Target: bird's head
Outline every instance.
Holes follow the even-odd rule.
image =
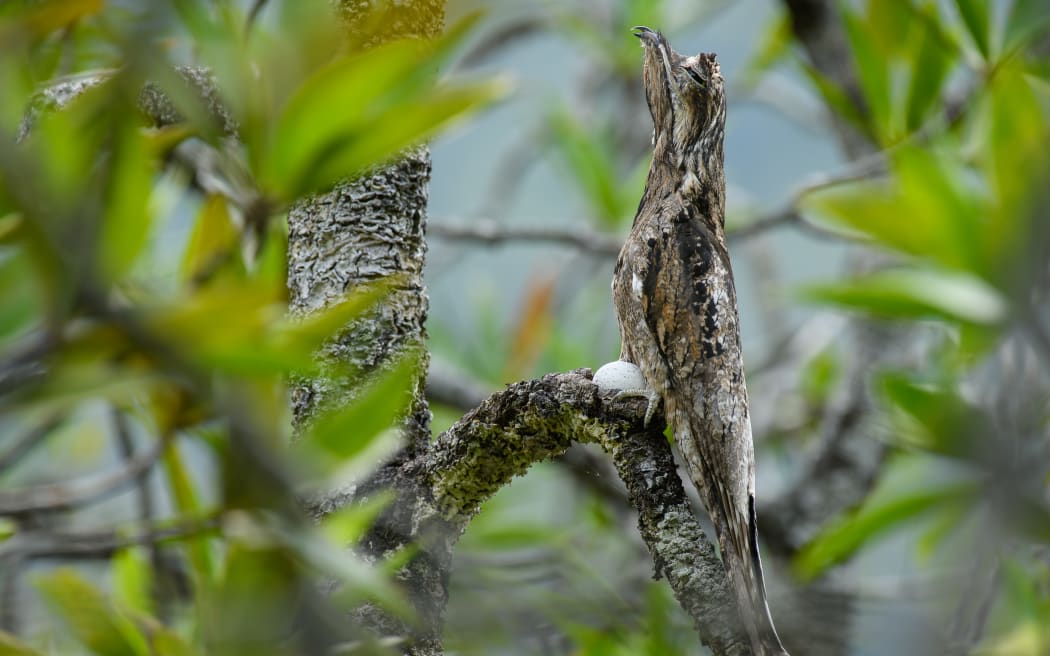
[[[656,158],[679,167],[696,165],[703,169],[711,158],[716,156],[721,161],[726,109],[723,80],[715,54],[705,53],[684,57],[675,52],[662,34],[640,25],[632,29],[633,34],[640,39],[645,50],[643,73],[643,81],[648,104],[654,123],[654,146]]]

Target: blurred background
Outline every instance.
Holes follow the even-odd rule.
[[[641,52],[630,26],[659,28],[680,53],[717,52],[728,90],[726,227],[736,280],[758,461],[758,510],[773,616],[795,654],[1050,654],[1050,315],[1049,306],[1050,9],[1043,0],[598,0],[447,3],[448,26],[482,15],[420,64],[440,75],[399,87],[398,69],[373,60],[335,81],[317,73],[331,59],[330,19],[310,3],[199,3],[25,2],[3,8],[3,138],[15,143],[27,106],[67,106],[37,90],[104,72],[118,80],[68,112],[45,113],[4,159],[0,214],[0,516],[2,653],[296,653],[253,633],[332,566],[356,591],[335,605],[397,596],[338,547],[359,537],[375,509],[353,509],[315,532],[282,511],[284,498],[236,461],[238,425],[288,461],[292,483],[353,465],[365,450],[334,448],[323,434],[292,455],[275,446],[288,439],[287,374],[316,375],[310,357],[330,329],[358,310],[345,308],[304,329],[282,324],[286,203],[335,182],[312,163],[328,137],[282,121],[282,98],[331,107],[339,84],[349,99],[369,69],[427,124],[340,169],[358,170],[420,138],[433,136],[426,267],[432,428],[436,436],[492,392],[521,379],[607,363],[620,354],[609,289],[614,258],[631,225],[649,164],[651,123],[641,89]],[[537,465],[486,504],[455,549],[445,639],[449,654],[704,654],[690,623],[654,570],[615,470],[600,451],[578,447],[559,460]],[[219,129],[184,109],[190,124],[147,133],[130,116],[146,79],[179,98],[167,67],[172,63],[211,66],[247,144],[207,170],[223,187],[202,185],[200,158],[174,146],[187,140],[228,154]],[[116,296],[164,340],[147,341],[94,293],[101,289]],[[446,117],[431,109],[451,84],[470,100]],[[115,494],[97,472],[113,466],[138,485]],[[368,127],[385,131],[402,105],[387,104]],[[216,608],[232,618],[218,631],[207,618]],[[270,146],[303,141],[317,149],[306,153]],[[142,213],[153,217],[145,231],[127,230]],[[114,189],[147,190],[131,199]],[[76,492],[91,502],[55,498]],[[98,267],[99,284],[82,283]]]

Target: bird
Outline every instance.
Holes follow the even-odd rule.
[[[639,367],[646,386],[622,391],[616,396],[642,396],[648,399],[645,420],[647,424],[661,401],[688,475],[708,511],[717,536],[722,558],[745,631],[757,656],[786,656],[768,607],[757,538],[755,499],[755,460],[743,363],[735,287],[724,231],[725,204],[724,141],[726,110],[724,82],[715,53],[685,57],[675,52],[662,34],[641,25],[632,29],[644,48],[643,85],[653,124],[653,159],[632,227],[613,268],[612,295],[622,343],[621,359]]]

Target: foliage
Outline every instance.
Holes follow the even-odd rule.
[[[1047,646],[1045,632],[1029,629],[1049,624],[1046,587],[1018,586],[1016,582],[1046,567],[1031,555],[1050,538],[1050,507],[1047,503],[1049,344],[1045,264],[1050,253],[1046,191],[1050,166],[1045,145],[1050,137],[1050,96],[1043,53],[1033,43],[1046,39],[1047,11],[1025,1],[1013,3],[1003,22],[992,19],[990,4],[960,0],[951,8],[923,2],[866,3],[860,12],[844,8],[852,53],[864,99],[863,106],[841,107],[842,92],[817,87],[831,106],[886,148],[886,174],[876,179],[836,187],[807,198],[805,211],[885,252],[878,270],[847,281],[811,286],[803,292],[811,300],[893,321],[923,325],[932,333],[923,364],[906,371],[873,372],[898,451],[894,468],[918,465],[923,474],[918,485],[880,487],[862,507],[825,530],[797,556],[796,570],[805,577],[815,576],[886,535],[921,518],[927,529],[917,543],[923,554],[964,554],[991,539],[1003,573],[995,607],[1005,609],[1027,594],[1030,600],[1024,613],[994,612],[989,635],[976,653],[1041,654]],[[962,97],[948,85],[950,80],[964,80]]]
[[[439,80],[436,73],[473,24],[468,18],[435,42],[395,41],[370,49],[342,34],[345,28],[324,3],[270,3],[255,24],[233,3],[115,3],[57,0],[5,3],[0,23],[0,192],[0,432],[11,436],[2,453],[5,512],[15,518],[0,538],[4,563],[21,562],[22,550],[62,529],[56,513],[94,501],[75,497],[23,507],[38,489],[21,469],[3,470],[65,435],[70,454],[57,454],[51,475],[61,478],[76,474],[76,452],[99,448],[84,441],[110,433],[128,461],[107,464],[117,472],[143,457],[158,466],[170,512],[154,502],[159,488],[147,477],[138,489],[140,516],[74,521],[71,540],[101,540],[96,556],[110,556],[110,590],[70,568],[36,575],[35,587],[65,631],[45,638],[65,654],[75,649],[99,654],[320,653],[357,637],[337,618],[348,608],[369,601],[408,618],[406,605],[382,568],[367,565],[342,548],[362,536],[378,509],[374,504],[345,510],[320,527],[312,526],[293,499],[316,485],[367,474],[379,456],[397,445],[387,429],[406,404],[416,354],[373,375],[360,401],[321,416],[291,443],[287,380],[340,366],[316,358],[321,344],[371,309],[386,286],[352,290],[344,301],[304,320],[286,317],[284,212],[290,203],[382,162],[491,101],[502,89],[497,83]],[[154,106],[142,109],[148,92],[160,91],[178,114],[176,123]],[[0,634],[2,653],[38,653],[12,636]],[[312,589],[321,578],[333,581],[342,592],[327,599]],[[206,95],[188,79],[215,86]]]
[[[462,119],[500,94],[502,85],[441,79],[438,74],[477,25],[468,18],[431,43],[347,41],[339,22],[312,3],[270,2],[250,26],[239,2],[103,3],[96,0],[22,1],[0,6],[0,11],[0,197],[0,434],[0,506],[25,502],[38,479],[74,481],[93,464],[113,465],[109,443],[131,445],[132,458],[157,453],[153,513],[65,513],[69,504],[12,514],[0,524],[0,563],[44,532],[108,542],[106,576],[92,578],[90,568],[49,568],[30,578],[54,623],[41,637],[0,634],[0,653],[313,653],[337,647],[384,653],[346,628],[341,613],[365,600],[404,615],[406,605],[383,572],[345,552],[389,501],[382,496],[311,525],[292,500],[330,482],[361,475],[394,444],[387,428],[404,407],[412,356],[367,379],[357,403],[323,416],[291,447],[286,380],[337,366],[314,358],[324,340],[370,309],[385,288],[353,290],[343,303],[306,320],[286,318],[284,210],[299,197],[329,188]],[[1050,63],[1050,14],[1043,0],[860,1],[831,3],[841,12],[855,89],[821,72],[805,54],[785,13],[778,12],[738,80],[727,74],[734,111],[765,78],[780,75],[807,87],[828,114],[871,147],[878,172],[804,190],[792,205],[804,222],[855,246],[864,263],[847,276],[803,286],[796,295],[817,309],[908,331],[909,365],[865,372],[882,421],[866,438],[888,441],[893,452],[865,503],[827,524],[793,559],[795,576],[809,582],[896,539],[915,549],[915,572],[989,570],[994,586],[986,629],[973,654],[1043,654],[1050,648],[1050,578],[1046,569],[1050,334],[1047,301]],[[554,651],[588,654],[676,654],[696,651],[687,621],[629,536],[634,520],[609,500],[601,469],[544,468],[490,501],[458,549],[447,642],[467,654],[519,650],[524,636]],[[675,38],[712,19],[719,3],[612,0],[538,5],[543,27],[556,33],[587,66],[579,96],[549,103],[538,145],[581,200],[584,229],[622,232],[631,220],[648,165],[648,132],[624,120],[627,110],[641,114],[638,47],[627,28],[648,23]],[[553,274],[547,265],[525,288],[509,321],[491,307],[472,317],[476,337],[432,326],[433,348],[492,385],[539,373],[599,363],[612,357],[607,268],[575,260]],[[775,410],[788,419],[773,427],[782,457],[815,442],[856,357],[837,338],[815,345],[787,376],[798,389]],[[163,91],[181,120],[156,124],[139,110],[144,88]],[[228,117],[201,96],[178,66],[206,66]],[[758,400],[772,368],[749,357],[749,385]],[[72,99],[39,93],[57,83],[86,87]],[[322,599],[313,586],[321,577],[341,584],[343,593]],[[949,616],[957,599],[980,595],[965,588],[943,603]],[[11,467],[9,455],[23,452],[27,466]],[[771,443],[755,431],[763,457]]]

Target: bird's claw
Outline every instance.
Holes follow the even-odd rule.
[[[634,389],[619,391],[612,400],[617,401],[629,398],[644,398],[648,401],[644,417],[643,426],[648,428],[652,418],[660,402],[660,396],[653,388],[645,388],[641,389]]]

